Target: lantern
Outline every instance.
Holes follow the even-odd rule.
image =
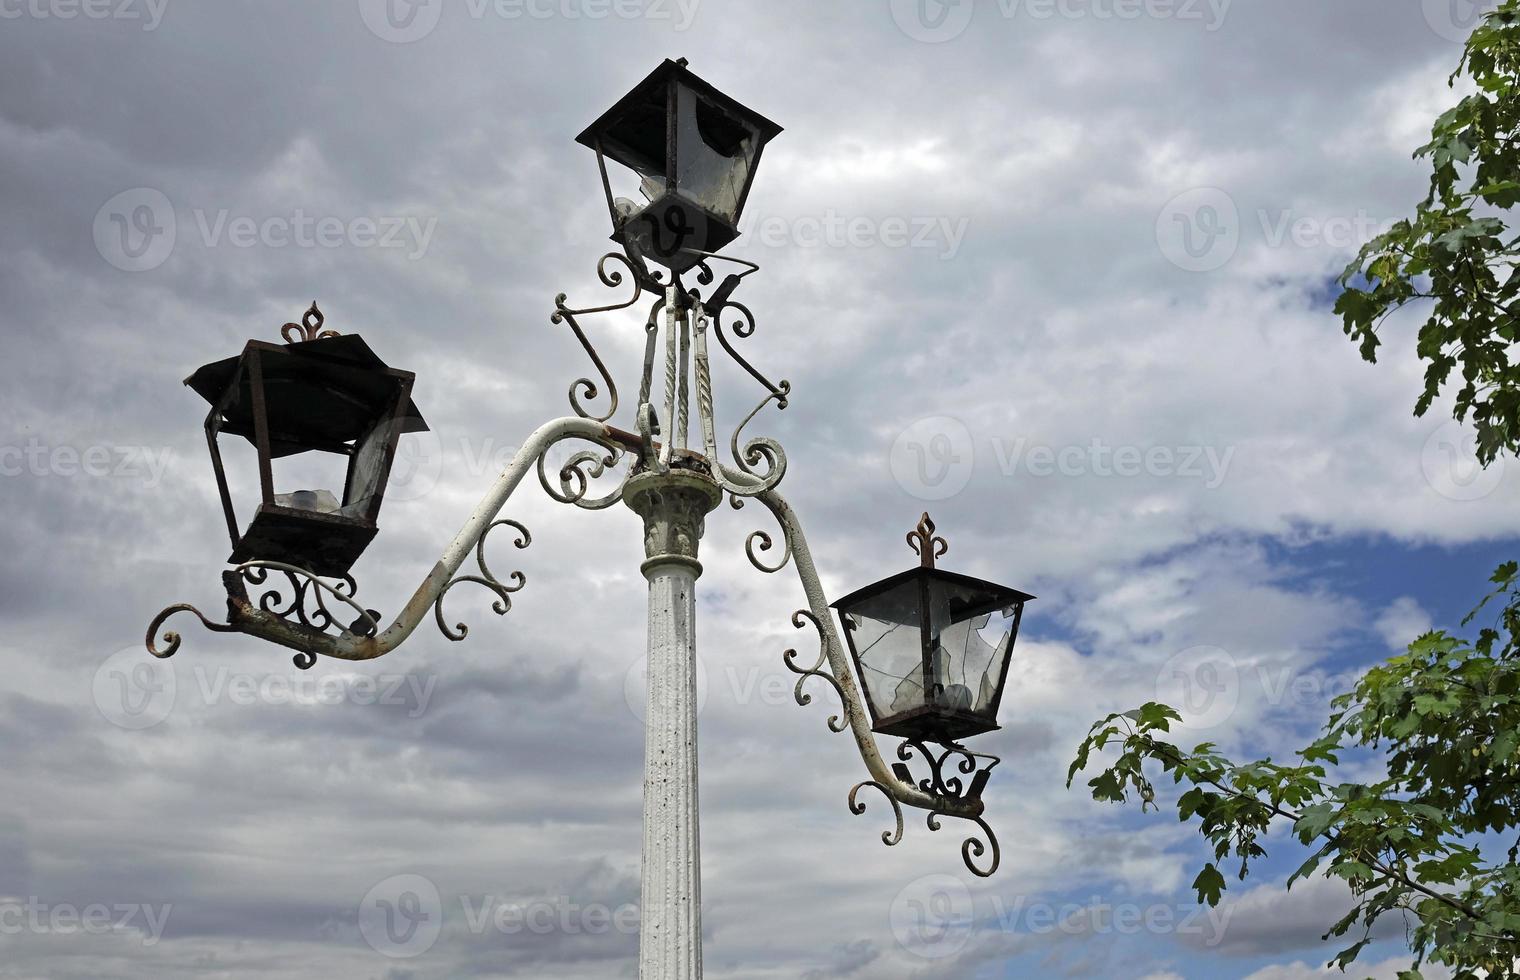
[[[783,129],[712,87],[688,70],[686,59],[665,62],[577,138],[578,142],[596,151],[616,241],[677,273],[697,264],[705,254],[717,251],[739,236],[738,223],[765,145]],[[608,159],[634,172],[641,179],[640,200],[615,195],[607,164]]]
[[[233,549],[229,562],[263,560],[287,563],[322,576],[344,576],[377,533],[378,516],[401,434],[428,430],[411,398],[414,374],[387,366],[358,336],[322,330],[323,318],[315,302],[299,324],[285,324],[283,345],[249,340],[241,355],[202,366],[184,382],[212,405],[204,426]],[[240,533],[219,442],[223,433],[243,437],[256,448],[261,497],[251,523]],[[341,496],[328,489],[289,489],[278,493],[274,478],[274,461],[307,453],[334,454],[348,458]]]
[[[908,541],[922,557],[920,566],[861,589],[835,603],[876,731],[885,735],[950,744],[960,739],[998,729],[997,715],[1025,603],[1035,597],[1020,591],[936,568],[936,559],[949,549],[945,539],[935,536],[935,525],[926,513]]]

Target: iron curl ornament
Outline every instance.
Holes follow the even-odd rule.
[[[497,615],[505,616],[511,607],[511,595],[526,586],[526,576],[520,571],[512,571],[508,577],[510,585],[503,582],[494,575],[487,564],[485,554],[486,542],[492,531],[499,527],[510,527],[519,532],[514,542],[516,549],[527,549],[531,544],[531,534],[525,526],[514,520],[504,519],[491,522],[476,541],[475,552],[478,574],[457,575],[446,584],[434,603],[435,618],[440,631],[451,641],[463,641],[469,633],[469,627],[461,622],[450,629],[443,614],[443,600],[454,587],[463,583],[471,583],[485,588],[496,597],[491,607]]]

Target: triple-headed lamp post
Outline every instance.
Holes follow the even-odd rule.
[[[792,623],[816,628],[821,642],[816,660],[785,651],[799,705],[812,702],[804,686],[815,679],[833,689],[843,706],[828,728],[852,734],[870,777],[848,793],[851,812],[864,813],[863,788],[880,791],[892,807],[896,826],[881,836],[889,846],[903,839],[903,805],[926,811],[931,831],[947,816],[972,821],[980,830],[961,846],[969,870],[985,878],[1000,865],[999,844],[984,818],[983,792],[998,758],[966,748],[962,740],[993,730],[1027,594],[936,568],[948,548],[926,513],[908,539],[921,558],[919,567],[857,591],[835,604],[845,639],[839,635],[797,516],[777,490],[786,472],[786,453],[768,437],[740,442],[743,429],[769,404],[787,407],[790,383],[770,381],[740,354],[725,332],[724,316],[738,339],[754,333],[754,315],[731,296],[754,265],[716,253],[733,239],[763,148],[781,129],[696,77],[683,62],[665,62],[578,138],[596,152],[618,251],[604,256],[597,269],[604,286],[633,288],[627,301],[577,310],[559,295],[551,321],[568,325],[595,365],[598,379],[581,378],[569,387],[573,415],[550,421],[531,434],[394,620],[382,628],[380,614],[359,604],[350,568],[371,540],[399,439],[427,428],[411,399],[412,374],[388,367],[358,336],[327,331],[315,303],[300,323],[284,326],[284,346],[251,340],[240,356],[201,367],[186,382],[211,404],[205,428],[231,540],[227,622],[214,622],[190,605],[169,606],[151,622],[146,643],[153,656],[170,657],[182,643],[177,632],[158,633],[171,614],[189,611],[211,630],[248,634],[296,650],[295,665],[306,670],[320,657],[370,661],[398,648],[431,611],[445,637],[462,641],[469,629],[444,617],[443,600],[461,582],[485,587],[502,615],[526,580],[520,571],[499,578],[486,563],[486,539],[497,527],[512,527],[518,549],[532,541],[526,527],[498,515],[531,469],[554,500],[595,511],[623,502],[643,519],[649,606],[640,976],[644,980],[694,980],[701,976],[695,622],[698,549],[706,518],[727,497],[735,508],[756,499],[776,517],[781,533],[780,558],[766,561],[776,542],[763,530],[750,535],[745,549],[752,564],[770,574],[795,566],[807,601]],[[619,391],[580,324],[581,317],[631,308],[653,293],[633,431],[613,427]],[[713,415],[709,336],[763,388],[763,398],[730,437],[731,463],[720,458]],[[240,527],[221,454],[221,435],[244,437],[256,449],[260,496],[250,524]],[[343,490],[276,490],[275,461],[311,451],[347,457]],[[545,454],[567,440],[584,444],[551,478]],[[740,267],[706,297],[717,259]],[[890,765],[877,747],[877,734],[902,739]],[[614,182],[626,177],[643,200],[618,194]],[[611,473],[615,486],[592,489]],[[697,439],[691,440],[694,389]],[[271,570],[288,584],[276,589]]]

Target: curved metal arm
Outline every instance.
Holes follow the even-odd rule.
[[[214,624],[189,606],[173,606],[155,619],[148,636],[148,649],[157,657],[170,657],[180,646],[178,634],[165,634],[165,650],[156,649],[153,635],[170,612],[182,610],[195,612],[209,628],[223,632],[239,631],[301,652],[297,665],[310,666],[316,655],[349,661],[368,661],[386,655],[406,640],[449,588],[461,566],[496,522],[497,515],[527,474],[535,468],[548,449],[561,441],[577,439],[596,443],[608,451],[601,459],[610,465],[633,438],[594,419],[567,416],[547,423],[531,434],[392,623],[382,631],[362,635],[348,628],[336,636],[284,618],[249,601],[239,569],[223,574],[228,593],[228,624]],[[580,454],[561,470],[562,492],[555,497],[571,504],[580,501],[589,480],[577,467],[596,454]]]
[[[902,839],[902,805],[927,810],[929,830],[939,831],[941,815],[975,822],[986,838],[986,843],[974,836],[962,843],[962,855],[968,869],[980,877],[990,877],[1000,865],[1000,845],[983,816],[986,807],[979,794],[961,796],[951,791],[958,786],[945,784],[938,769],[931,779],[917,785],[900,777],[879,751],[860,692],[841,641],[800,522],[786,500],[773,488],[758,491],[754,496],[771,511],[782,531],[785,545],[781,562],[771,565],[758,561],[753,547],[758,539],[762,551],[771,547],[770,537],[762,531],[750,536],[746,547],[751,561],[763,571],[779,572],[789,559],[794,562],[811,612],[798,612],[793,621],[799,628],[811,621],[818,629],[822,646],[819,662],[809,670],[796,665],[794,651],[787,651],[786,664],[800,676],[796,700],[805,706],[812,699],[800,690],[808,677],[820,677],[831,683],[843,702],[844,720],[830,718],[830,730],[841,731],[847,723],[871,778],[852,788],[849,799],[851,811],[858,815],[866,811],[857,794],[866,787],[881,790],[893,808],[897,830],[882,833],[883,842],[892,847]],[[725,466],[726,479],[753,487],[762,482],[752,475]],[[975,863],[990,850],[991,854],[986,868]],[[829,667],[827,674],[822,670],[825,660]]]
[[[984,812],[985,807],[981,799],[955,800],[929,793],[899,778],[879,751],[860,692],[839,636],[807,542],[795,513],[781,494],[773,489],[759,493],[756,498],[772,512],[781,528],[808,602],[811,620],[820,630],[825,654],[833,680],[842,698],[845,716],[871,778],[899,803],[950,816],[974,819]],[[734,482],[755,483],[755,477],[725,466],[725,475]]]

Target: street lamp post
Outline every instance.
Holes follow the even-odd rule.
[[[739,353],[723,322],[739,340],[753,335],[756,319],[732,294],[758,266],[716,253],[732,239],[763,148],[781,129],[698,79],[680,62],[666,62],[579,138],[596,151],[619,250],[602,257],[597,276],[606,287],[633,293],[623,301],[576,309],[557,296],[551,322],[569,326],[598,373],[570,385],[571,416],[551,420],[531,434],[391,623],[359,603],[349,567],[370,541],[399,438],[426,427],[410,399],[412,375],[386,366],[358,337],[326,329],[314,303],[301,324],[285,325],[286,347],[252,341],[242,356],[202,367],[187,382],[212,404],[206,427],[234,551],[226,572],[227,622],[217,623],[189,604],[169,605],[148,626],[147,650],[161,659],[176,654],[182,637],[162,627],[175,613],[192,613],[211,631],[244,633],[295,650],[294,665],[307,670],[322,656],[353,662],[377,659],[400,647],[430,612],[448,640],[463,640],[470,630],[444,616],[444,600],[457,585],[486,588],[502,616],[526,581],[521,571],[500,578],[487,562],[487,541],[497,528],[511,528],[517,549],[532,544],[527,527],[498,515],[531,470],[553,500],[596,511],[624,503],[643,519],[649,611],[640,970],[641,980],[698,980],[702,972],[695,617],[700,542],[707,518],[727,497],[735,510],[756,499],[780,525],[780,544],[765,530],[750,534],[745,548],[751,564],[769,574],[794,566],[807,601],[792,624],[817,630],[820,650],[811,662],[790,649],[783,656],[799,705],[811,704],[808,682],[824,683],[838,695],[843,711],[827,721],[831,732],[851,732],[869,776],[847,795],[852,813],[865,813],[864,789],[879,791],[893,809],[894,827],[881,835],[889,847],[903,840],[903,806],[926,810],[931,831],[947,816],[971,821],[978,829],[961,847],[970,871],[990,877],[1000,864],[999,844],[984,818],[983,792],[998,758],[962,745],[963,739],[993,730],[1024,605],[1031,595],[936,568],[948,546],[926,513],[908,540],[921,556],[920,567],[859,590],[836,604],[848,643],[842,643],[798,518],[777,489],[787,471],[786,453],[769,437],[742,439],[743,430],[771,403],[786,409],[791,385],[770,380]],[[610,425],[619,408],[619,390],[580,322],[587,317],[631,308],[652,294],[633,432]],[[713,414],[710,337],[763,388],[762,400],[730,436],[730,462],[720,456]],[[260,503],[251,526],[240,533],[217,437],[224,432],[243,436],[258,450]],[[310,449],[349,457],[343,491],[275,491],[274,461]],[[608,160],[634,171],[645,203],[616,195]],[[582,445],[552,477],[545,466],[548,450],[566,442]],[[890,765],[877,747],[877,735],[903,738]],[[739,267],[707,295],[717,260]]]

